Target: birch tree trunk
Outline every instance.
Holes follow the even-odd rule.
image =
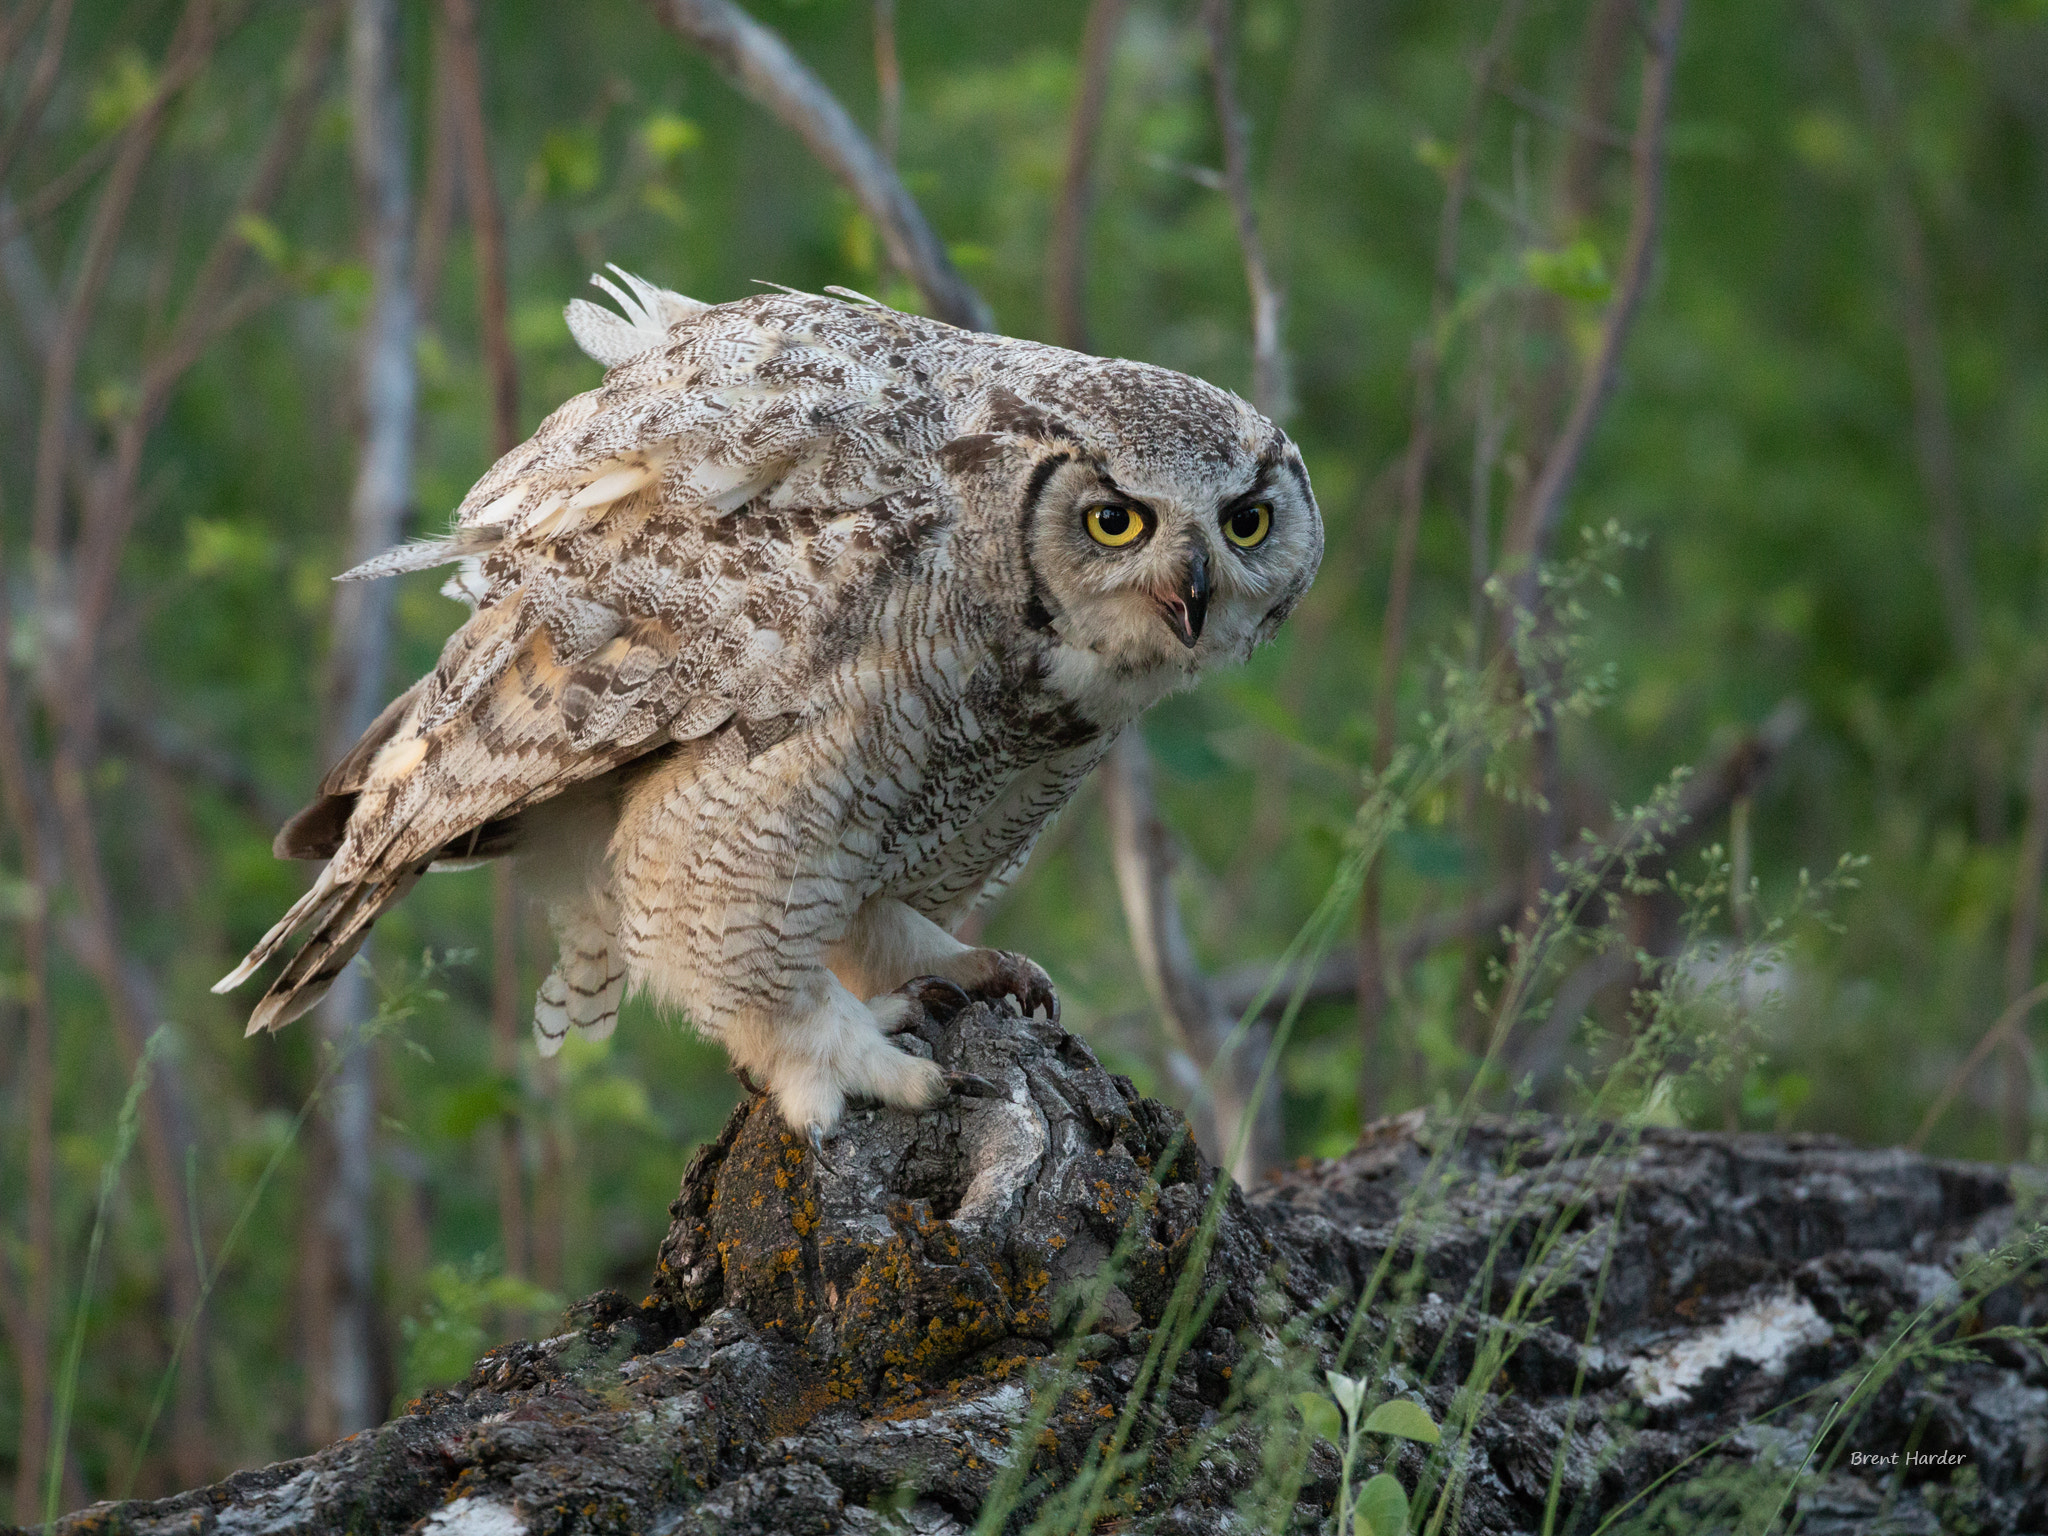
[[[361,353],[361,443],[350,509],[350,565],[398,541],[409,501],[417,388],[414,353],[416,321],[410,268],[412,219],[404,106],[397,79],[399,22],[396,0],[351,0],[348,67],[356,193],[373,290]],[[374,1314],[375,1075],[373,1055],[355,1038],[371,1008],[363,968],[351,965],[338,979],[318,1013],[324,1045],[347,1054],[332,1082],[321,1116],[327,1185],[318,1204],[327,1265],[323,1332],[307,1344],[321,1356],[327,1402],[313,1405],[310,1423],[345,1434],[382,1418]],[[339,585],[334,603],[325,759],[333,761],[366,730],[383,704],[394,593],[390,583],[354,582]]]

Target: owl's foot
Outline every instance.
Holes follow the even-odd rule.
[[[913,978],[894,991],[889,1000],[902,999],[906,1006],[887,1008],[880,999],[870,1006],[875,1007],[885,1033],[896,1034],[908,1029],[916,1022],[916,1011],[921,1010],[926,1020],[940,1024],[949,1022],[974,1001],[967,990],[958,983],[944,976],[926,975]]]
[[[974,999],[993,1002],[1005,997],[1015,998],[1022,1014],[1028,1017],[1042,1008],[1050,1021],[1057,1022],[1060,1016],[1060,1003],[1054,984],[1043,968],[1022,953],[983,948],[970,950],[948,969],[950,974]]]
[[[733,1064],[731,1070],[745,1091],[753,1098],[760,1098],[767,1090],[755,1082],[744,1066]]]
[[[865,1005],[834,982],[813,1011],[755,1024],[736,1019],[723,1034],[736,1065],[760,1073],[790,1129],[821,1144],[838,1125],[849,1097],[866,1098],[890,1107],[921,1111],[946,1095],[942,1070],[931,1061],[899,1049],[884,1033],[917,1003],[906,997],[890,996]]]

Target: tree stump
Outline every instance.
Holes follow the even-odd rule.
[[[1541,1118],[1457,1127],[1417,1114],[1377,1123],[1345,1157],[1303,1164],[1249,1194],[1225,1189],[1211,1245],[1196,1240],[1217,1176],[1191,1147],[1179,1114],[1138,1094],[1060,1026],[981,1006],[905,1041],[992,1087],[918,1115],[855,1109],[820,1163],[763,1100],[744,1105],[688,1165],[645,1300],[604,1292],[572,1307],[567,1332],[491,1350],[460,1385],[426,1394],[396,1420],[316,1453],[161,1501],[90,1507],[59,1522],[65,1533],[431,1532],[438,1536],[624,1531],[692,1535],[969,1530],[1013,1454],[1030,1456],[1021,1509],[1072,1478],[1125,1407],[1191,1253],[1205,1253],[1207,1311],[1135,1418],[1148,1460],[1111,1491],[1116,1530],[1244,1531],[1238,1503],[1277,1459],[1300,1470],[1282,1526],[1317,1530],[1339,1496],[1338,1455],[1286,1409],[1259,1426],[1243,1415],[1247,1386],[1293,1350],[1302,1384],[1337,1362],[1361,1287],[1383,1281],[1353,1333],[1349,1369],[1457,1424],[1454,1395],[1492,1343],[1510,1342],[1468,1441],[1452,1450],[1463,1481],[1452,1530],[1538,1532],[1555,1481],[1557,1532],[1640,1518],[1662,1502],[1692,1516],[1655,1528],[1722,1529],[1712,1510],[1778,1488],[1805,1533],[2048,1530],[2048,1374],[2042,1349],[2016,1332],[2048,1322],[2040,1270],[2020,1263],[1942,1326],[1953,1351],[1897,1371],[1845,1410],[1797,1477],[1835,1402],[1914,1312],[1940,1319],[1958,1273],[2023,1228],[2009,1171],[1807,1138],[1648,1130],[1628,1138]],[[1020,1453],[1018,1428],[1062,1351],[1073,1376]],[[1123,1244],[1118,1278],[1077,1318],[1073,1298]],[[1408,1443],[1387,1464],[1414,1491],[1426,1450]],[[1546,1271],[1541,1305],[1515,1317],[1521,1282]]]

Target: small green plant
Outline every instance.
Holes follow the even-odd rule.
[[[1331,1371],[1326,1373],[1329,1394],[1303,1393],[1297,1400],[1305,1425],[1314,1433],[1338,1446],[1342,1456],[1335,1536],[1406,1536],[1411,1512],[1406,1491],[1390,1472],[1381,1471],[1366,1481],[1353,1498],[1356,1461],[1365,1437],[1374,1435],[1432,1445],[1441,1443],[1441,1431],[1425,1406],[1412,1398],[1388,1398],[1366,1410],[1370,1390],[1368,1382]]]

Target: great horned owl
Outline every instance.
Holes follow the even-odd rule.
[[[248,1031],[280,1028],[317,1002],[382,913],[431,868],[510,855],[549,914],[561,951],[535,1006],[538,1048],[552,1054],[572,1026],[604,1038],[627,988],[646,989],[763,1079],[788,1123],[819,1140],[854,1094],[917,1109],[945,1091],[939,1070],[889,1041],[937,977],[971,994],[1057,1007],[1047,975],[1024,956],[961,944],[949,931],[1015,876],[1044,827],[1124,728],[1158,699],[1270,638],[1316,573],[1324,536],[1300,455],[1283,432],[1233,395],[1178,373],[950,327],[865,301],[778,292],[711,307],[620,274],[622,317],[578,300],[567,314],[578,343],[610,371],[494,466],[464,499],[449,537],[393,550],[347,574],[360,580],[460,561],[447,592],[473,608],[431,673],[393,701],[276,839],[280,857],[329,859],[315,883],[216,990],[242,983],[302,929],[311,932],[255,1008]]]

